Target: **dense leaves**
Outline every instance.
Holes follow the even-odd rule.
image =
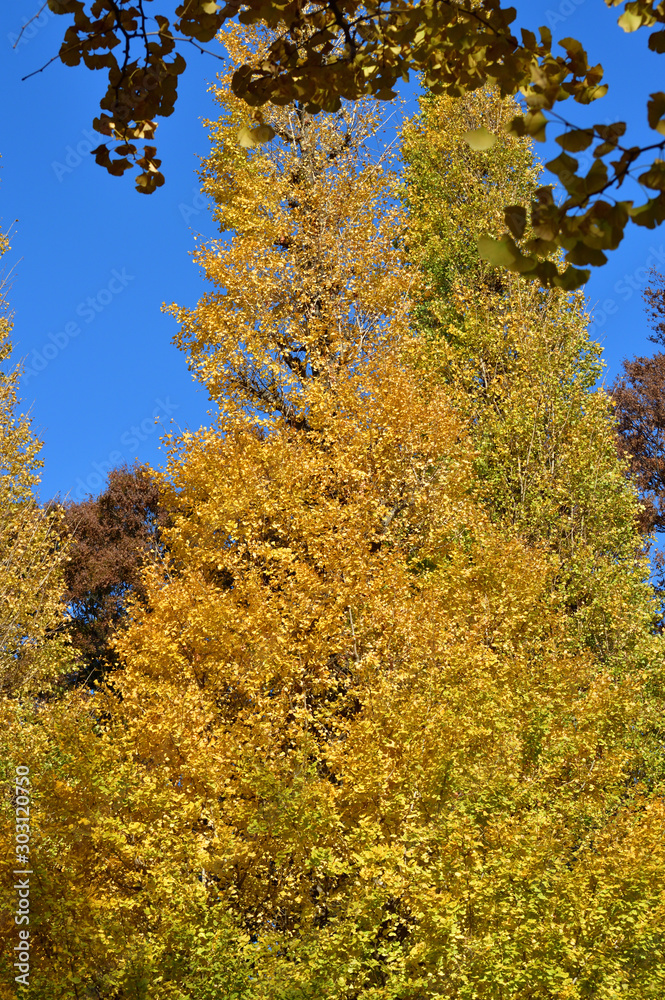
[[[405,196],[411,214],[410,251],[422,270],[428,285],[413,315],[424,338],[423,364],[436,366],[461,411],[470,419],[477,456],[478,493],[496,520],[507,521],[525,539],[546,544],[557,557],[556,595],[571,617],[571,636],[600,655],[623,658],[627,647],[644,635],[651,614],[643,579],[642,541],[635,527],[640,505],[615,451],[613,407],[606,393],[595,385],[602,370],[599,347],[588,339],[583,301],[577,296],[526,285],[478,257],[474,239],[483,226],[498,232],[503,222],[503,205],[523,199],[538,184],[538,172],[528,139],[505,136],[487,152],[470,151],[462,136],[482,119],[493,122],[497,132],[514,107],[495,92],[455,100],[443,97],[424,100],[421,115],[405,130],[404,151],[407,162]]]
[[[660,351],[651,357],[641,357],[623,361],[624,374],[615,383],[613,394],[617,406],[618,430],[622,449],[630,458],[631,471],[642,494],[643,504],[640,519],[644,531],[662,530],[665,525],[665,355]]]
[[[651,284],[645,289],[644,296],[647,315],[653,331],[649,338],[653,342],[665,345],[665,276],[652,268],[650,272]]]
[[[213,287],[194,310],[172,308],[182,327],[176,342],[188,352],[189,364],[221,406],[261,412],[269,425],[277,417],[295,428],[314,429],[320,425],[318,410],[326,394],[340,387],[360,365],[368,364],[376,351],[404,335],[408,306],[407,292],[411,279],[398,247],[402,224],[393,201],[394,183],[389,171],[391,157],[376,150],[380,140],[380,114],[372,102],[344,106],[337,114],[317,117],[298,109],[270,108],[264,117],[279,139],[263,153],[247,151],[236,144],[237,127],[247,120],[247,105],[228,91],[228,78],[215,91],[224,111],[221,120],[211,126],[215,147],[203,174],[205,190],[213,199],[221,232],[232,230],[231,239],[201,245],[194,255]],[[224,40],[233,62],[239,62],[251,50],[238,31],[230,31]]]
[[[646,534],[663,531],[665,526],[665,355],[659,351],[652,355],[623,360],[623,373],[615,382],[612,392],[616,408],[618,440],[621,453],[627,457],[631,474],[639,489],[642,506],[639,517],[641,529]],[[652,282],[645,292],[645,302],[650,323],[654,332],[650,339],[662,344],[665,332],[665,279],[655,271],[651,274]],[[665,555],[649,542],[653,550],[652,554],[657,590],[662,594],[665,589]]]

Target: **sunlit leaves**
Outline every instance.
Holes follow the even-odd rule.
[[[227,89],[228,78],[215,87],[223,118],[211,126],[213,149],[201,172],[222,235],[196,252],[210,288],[193,310],[176,310],[190,367],[220,407],[215,425],[171,439],[159,500],[171,514],[166,556],[150,562],[115,649],[123,664],[109,687],[16,715],[1,704],[0,761],[22,760],[40,777],[34,900],[35,958],[30,977],[41,999],[58,1000],[66,990],[103,997],[150,995],[151,1000],[286,1000],[295,996],[374,1000],[414,997],[518,997],[535,982],[549,996],[613,996],[628,976],[635,996],[652,997],[662,975],[662,873],[665,866],[659,741],[661,639],[655,635],[632,523],[637,503],[618,461],[607,397],[597,389],[598,351],[586,336],[582,298],[527,285],[500,266],[522,267],[538,240],[548,283],[564,288],[576,279],[574,266],[562,272],[551,237],[560,227],[573,255],[617,237],[628,207],[596,200],[592,214],[562,221],[551,187],[540,184],[529,141],[501,130],[516,108],[495,92],[428,100],[425,114],[405,127],[404,217],[387,156],[375,157],[379,113],[370,101],[326,116],[274,106],[258,126],[293,141],[238,145],[247,107]],[[488,121],[497,129],[493,147],[475,151],[463,137]],[[226,38],[232,62],[239,63],[256,37],[233,28]],[[10,827],[0,829],[3,872],[12,880]]]
[[[219,224],[235,233],[221,258],[217,242],[200,247],[197,257],[215,287],[226,289],[208,296],[195,310],[173,309],[182,326],[177,342],[187,350],[191,365],[215,399],[234,399],[237,405],[253,407],[270,422],[278,412],[290,425],[311,429],[318,425],[322,378],[330,394],[341,372],[397,333],[406,319],[408,275],[400,256],[398,215],[389,202],[395,181],[389,169],[390,156],[373,163],[368,144],[379,127],[380,110],[373,101],[342,107],[337,115],[294,113],[288,108],[268,107],[248,125],[246,104],[229,90],[227,75],[215,93],[230,123],[217,145],[218,150],[209,162],[206,190],[216,200]],[[246,38],[236,28],[223,35],[233,66],[241,63],[248,53]],[[310,386],[316,399],[304,402]],[[276,136],[289,141],[271,143]]]
[[[636,504],[628,489],[617,495],[613,485],[621,476],[610,431],[611,411],[602,395],[588,395],[600,375],[598,348],[588,343],[582,299],[555,291],[574,289],[587,274],[586,265],[601,263],[605,247],[619,243],[632,203],[598,200],[590,214],[562,222],[560,208],[550,185],[538,186],[538,172],[529,169],[533,151],[527,137],[515,138],[499,131],[500,141],[480,161],[467,152],[461,136],[475,120],[510,121],[515,106],[494,94],[468,96],[459,102],[444,97],[423,102],[421,118],[406,133],[407,195],[412,215],[411,246],[431,284],[416,318],[431,353],[444,368],[446,385],[459,387],[458,404],[471,420],[482,457],[477,463],[481,476],[487,477],[486,498],[528,537],[547,535],[562,559],[592,559],[591,550],[604,550],[609,524],[615,525],[614,545],[626,544],[619,525],[632,523]],[[545,279],[555,290],[548,293],[504,271],[521,269],[536,252],[544,255]],[[615,577],[611,599],[607,588],[584,587],[586,599],[619,608],[621,583]],[[570,265],[561,273],[560,252],[552,236],[562,229]],[[587,573],[577,568],[566,586],[576,588]],[[556,166],[561,177],[577,164],[564,161]],[[602,139],[621,131],[619,126],[603,126]],[[617,635],[628,627],[622,612],[616,622]],[[498,239],[505,224],[513,237]],[[596,617],[584,612],[586,630]],[[569,595],[570,606],[583,606]],[[576,497],[561,500],[569,489]],[[531,214],[522,206],[531,203]]]
[[[626,10],[619,18],[617,23],[625,32],[630,33],[636,30],[642,26],[642,17],[628,10]]]
[[[239,105],[221,91],[225,120],[214,129],[215,148],[204,175],[224,228],[235,219],[233,239],[199,255],[214,289],[183,321],[182,345],[221,408],[219,426],[173,441],[162,494],[173,511],[169,561],[146,574],[149,608],[137,609],[119,644],[125,668],[117,680],[119,724],[113,735],[134,765],[133,784],[147,771],[155,791],[141,793],[141,825],[131,831],[148,856],[151,878],[135,902],[188,895],[198,874],[214,908],[251,939],[255,961],[242,989],[253,1000],[294,995],[386,1000],[418,993],[494,1000],[498,976],[509,996],[536,980],[554,990],[593,955],[593,970],[579,988],[606,992],[626,969],[642,985],[660,973],[658,956],[634,959],[634,941],[662,935],[656,874],[663,869],[662,809],[649,807],[632,774],[654,774],[647,735],[652,711],[640,669],[657,650],[631,534],[635,503],[618,463],[607,399],[595,390],[598,354],[585,336],[581,301],[523,284],[478,258],[476,234],[491,231],[506,264],[519,263],[532,228],[519,202],[536,191],[544,234],[554,202],[550,188],[538,189],[528,141],[500,134],[491,150],[475,151],[462,136],[483,121],[507,117],[499,97],[475,94],[462,103],[429,102],[427,119],[407,127],[410,278],[422,301],[415,331],[396,311],[385,328],[376,314],[356,329],[335,305],[357,303],[367,281],[392,309],[404,275],[392,244],[366,240],[369,215],[357,216],[374,192],[369,164],[352,170],[340,123],[327,115],[301,121],[314,143],[258,148],[248,157],[238,147]],[[183,860],[167,892],[150,818],[163,790],[175,791],[189,830],[161,805],[178,832],[168,849]],[[311,296],[319,294],[295,338],[292,294]],[[635,930],[622,903],[608,911],[606,899],[640,898],[640,925]],[[515,239],[498,239],[506,204]],[[180,970],[183,995],[204,1000]],[[289,112],[278,108],[269,119],[279,132]],[[206,985],[230,993],[217,970]],[[275,392],[292,372],[288,403]],[[548,260],[552,282],[569,280]],[[385,264],[384,281],[374,281],[377,259]],[[338,170],[340,191],[326,180]],[[607,205],[602,219],[618,224]]]
[[[59,543],[56,528],[60,516],[56,511],[40,507],[34,491],[39,481],[41,443],[34,437],[29,418],[18,411],[18,396],[22,367],[11,365],[12,344],[10,340],[11,324],[6,314],[7,304],[0,285],[0,361],[2,367],[0,374],[0,702],[7,697],[33,696],[49,691],[55,680],[70,666],[66,642],[58,631],[63,622],[64,610],[60,603],[64,588],[62,576],[66,553]],[[9,250],[6,237],[0,233],[0,258]]]

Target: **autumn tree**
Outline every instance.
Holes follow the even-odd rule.
[[[645,534],[662,531],[665,526],[665,412],[663,404],[663,394],[665,387],[665,354],[657,352],[652,356],[642,356],[623,360],[623,372],[616,380],[612,390],[613,399],[616,407],[617,429],[620,450],[627,460],[641,497],[640,527]],[[653,332],[650,338],[655,343],[664,343],[665,325],[664,277],[652,270],[650,286],[645,290],[646,310]],[[665,588],[665,560],[662,552],[655,548],[652,552],[657,588],[661,594]]]
[[[22,366],[10,367],[12,321],[0,287],[0,388],[0,697],[45,691],[62,672],[69,657],[63,631],[64,625],[61,601],[65,552],[58,533],[59,514],[52,508],[41,508],[35,495],[42,463],[39,454],[41,445],[32,432],[29,417],[18,413],[18,388]],[[8,251],[8,239],[0,235],[0,257]]]
[[[80,661],[77,673],[80,679],[95,680],[118,661],[112,646],[113,635],[126,618],[126,607],[131,594],[141,600],[146,597],[141,580],[141,568],[147,553],[160,551],[162,530],[168,518],[160,505],[158,489],[148,466],[114,468],[109,472],[107,488],[98,496],[64,504],[60,535],[69,543],[64,582],[66,587],[63,599],[69,610],[68,631]]]
[[[662,993],[664,826],[659,737],[662,648],[640,611],[631,627],[646,634],[610,658],[570,639],[570,616],[556,594],[562,554],[533,512],[522,517],[506,484],[492,487],[503,501],[492,503],[479,459],[481,407],[469,412],[470,382],[451,377],[464,361],[428,352],[412,311],[423,291],[416,267],[404,260],[406,228],[386,166],[371,150],[377,123],[372,104],[323,116],[277,107],[264,117],[278,139],[269,152],[235,142],[248,117],[225,78],[216,90],[223,112],[202,177],[227,238],[195,252],[212,287],[194,310],[177,310],[180,344],[220,409],[217,425],[172,441],[161,493],[173,520],[164,532],[165,560],[145,570],[146,605],[134,600],[116,645],[122,664],[111,688],[87,698],[88,727],[80,721],[81,692],[54,707],[53,726],[0,732],[1,758],[13,761],[18,743],[44,778],[35,865],[44,890],[35,903],[35,990],[45,1000],[81,993],[156,1000],[208,1000],[221,994],[261,1000],[324,996],[334,1000],[415,1000],[424,996],[484,1000],[498,997],[655,998]],[[269,39],[231,32],[226,40],[233,60],[260,58]],[[490,276],[470,291],[499,313],[501,293]],[[556,299],[562,326],[577,307]],[[572,445],[559,460],[579,458]]]
[[[613,394],[617,409],[617,430],[622,451],[629,457],[631,472],[635,479],[641,495],[643,506],[640,516],[640,521],[643,531],[662,530],[665,526],[665,413],[663,405],[663,389],[665,385],[665,356],[661,351],[650,357],[641,357],[622,361],[623,373],[617,380],[613,388]]]
[[[215,217],[221,231],[231,230],[234,235],[227,243],[216,240],[199,248],[195,255],[213,289],[194,310],[170,309],[182,326],[176,343],[188,353],[190,367],[222,406],[262,412],[269,423],[277,417],[295,428],[314,429],[318,424],[319,393],[326,394],[375,351],[389,333],[394,340],[406,319],[409,276],[393,244],[399,233],[388,155],[375,151],[382,116],[371,102],[357,106],[346,105],[336,114],[318,118],[301,110],[274,108],[264,124],[280,141],[261,157],[246,152],[255,145],[247,125],[250,117],[244,102],[217,89],[223,117],[210,127],[215,146],[202,175],[204,188],[216,204]],[[239,31],[229,31],[226,40],[231,64],[252,54]],[[269,36],[257,32],[255,45],[261,53]],[[244,148],[237,143],[238,129],[243,133]]]
[[[377,133],[378,115],[371,109],[321,121],[284,112],[273,124],[285,131],[284,145],[274,162],[250,155],[234,140],[248,113],[239,101],[230,99],[224,109],[233,125],[213,124],[217,144],[204,179],[217,201],[220,224],[226,230],[230,216],[238,237],[225,253],[226,268],[214,246],[202,249],[201,258],[225,283],[210,299],[220,325],[220,339],[198,340],[200,310],[181,316],[193,368],[229,413],[230,434],[261,447],[271,424],[282,425],[286,434],[323,434],[331,403],[340,406],[336,424],[346,426],[345,400],[355,399],[358,367],[380,361],[405,324],[408,275],[399,271],[399,253],[393,246],[391,187],[381,163],[365,143]],[[211,907],[214,888],[207,849],[212,828],[200,796],[192,802],[188,776],[174,777],[149,750],[145,756],[137,741],[142,727],[149,740],[162,738],[147,719],[136,728],[135,710],[145,691],[141,677],[131,679],[120,642],[122,669],[113,675],[113,692],[75,693],[52,707],[47,724],[28,726],[32,745],[17,725],[9,729],[3,751],[13,761],[20,741],[27,762],[45,774],[36,863],[44,887],[35,914],[37,930],[33,979],[41,997],[58,996],[59,983],[70,983],[69,954],[76,954],[77,977],[102,994],[116,990],[132,994],[136,982],[163,977],[165,995],[177,988],[203,993],[211,974],[196,964],[197,933],[229,924],[233,951],[241,949],[246,927],[224,908]],[[388,482],[387,509],[378,508],[371,541],[378,548],[401,504],[400,484]],[[215,590],[226,587],[229,569],[200,546],[194,545]],[[182,576],[185,593],[192,581],[189,562],[179,551],[168,558],[168,588]],[[170,710],[160,686],[145,700],[167,724]],[[221,990],[231,960],[227,951],[215,958],[214,989]],[[147,613],[152,616],[152,586],[165,585],[163,565],[161,585],[151,572]],[[215,686],[211,698],[234,701],[235,694]],[[408,482],[419,473],[403,461],[402,475]],[[242,491],[244,458],[238,453],[240,479],[231,487]],[[141,613],[138,599],[128,613],[130,625]],[[238,622],[245,620],[242,592],[238,589]],[[317,494],[317,469],[313,466],[310,493]],[[344,676],[345,654],[331,676]],[[61,835],[71,825],[79,828],[82,836]],[[326,460],[315,450],[320,472],[325,474]],[[198,518],[201,507],[192,508],[186,499],[186,512]],[[222,483],[235,473],[236,465],[222,473]],[[230,354],[231,337],[244,338]],[[178,509],[171,487],[169,511]],[[215,478],[221,469],[204,460]],[[196,632],[196,604],[189,611]],[[220,530],[214,519],[209,525],[216,537]],[[354,485],[338,482],[345,495]],[[364,502],[374,511],[375,500],[369,495]],[[245,559],[242,546],[230,555]],[[201,749],[196,727],[191,740]],[[171,707],[180,711],[178,694]],[[241,45],[232,35],[229,46]]]
[[[509,523],[528,544],[545,544],[556,556],[559,568],[555,578],[556,599],[569,613],[572,640],[590,645],[599,654],[623,661],[627,646],[644,641],[654,617],[637,523],[640,504],[616,452],[613,404],[598,382],[603,370],[599,346],[588,339],[585,306],[582,296],[525,284],[481,258],[476,245],[481,232],[499,233],[505,202],[520,203],[538,185],[540,172],[529,139],[507,136],[488,149],[471,149],[464,137],[485,126],[498,134],[514,112],[514,104],[495,91],[478,92],[463,99],[429,96],[423,100],[420,114],[406,127],[404,143],[405,171],[404,200],[410,214],[409,251],[427,281],[413,314],[423,340],[423,363],[436,368],[463,415],[469,419],[477,455],[478,495],[496,523]]]
[[[650,281],[644,292],[645,307],[649,323],[653,331],[649,338],[653,343],[665,345],[665,276],[652,267],[649,273]]]

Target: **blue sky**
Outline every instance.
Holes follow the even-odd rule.
[[[89,150],[100,141],[90,129],[103,86],[103,76],[54,64],[23,83],[21,77],[39,68],[57,51],[64,19],[45,13],[14,50],[12,46],[23,23],[39,10],[42,0],[17,0],[0,8],[0,85],[5,96],[0,111],[0,227],[12,229],[10,302],[15,315],[14,352],[30,366],[21,388],[24,407],[31,409],[35,429],[44,442],[41,498],[99,492],[109,467],[136,459],[161,464],[160,435],[168,429],[195,429],[208,421],[209,400],[187,371],[185,357],[171,344],[176,322],[159,311],[162,302],[193,305],[205,289],[201,276],[190,257],[195,234],[216,235],[195,175],[199,157],[206,155],[208,143],[202,120],[216,113],[206,86],[218,71],[214,59],[190,52],[174,116],[160,124],[157,136],[167,181],[164,187],[149,197],[137,194],[129,177],[113,178],[95,164]],[[586,45],[592,62],[603,62],[611,92],[589,109],[569,102],[561,107],[575,124],[629,120],[631,142],[647,141],[646,96],[661,86],[656,55],[647,50],[647,32],[627,35],[615,24],[621,8],[608,9],[602,0],[514,0],[520,25],[550,27],[555,38],[576,36]],[[607,265],[593,274],[586,291],[594,317],[593,336],[604,344],[608,382],[618,373],[622,357],[651,352],[641,296],[650,263],[665,269],[665,228],[650,231],[634,228]],[[546,161],[561,150],[551,140],[536,149]],[[621,196],[639,198],[638,189]]]

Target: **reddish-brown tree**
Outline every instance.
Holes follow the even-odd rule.
[[[67,589],[64,596],[72,616],[70,628],[73,644],[79,655],[80,667],[75,680],[98,677],[117,661],[111,643],[112,637],[125,618],[127,601],[131,593],[144,598],[140,570],[145,554],[161,547],[160,530],[166,524],[166,515],[160,507],[157,485],[147,465],[114,469],[110,472],[106,490],[97,497],[64,506],[63,532],[72,542],[65,577]]]
[[[623,360],[624,373],[615,381],[612,392],[617,409],[619,446],[621,453],[630,461],[630,470],[635,478],[644,506],[639,525],[645,533],[665,530],[665,353],[658,352],[651,357],[641,356]],[[653,334],[648,338],[654,343],[665,345],[665,275],[652,268],[650,274],[651,282],[644,292],[645,308]]]
[[[659,352],[651,357],[638,357],[623,361],[624,373],[617,380],[612,390],[617,409],[619,444],[620,450],[628,459],[644,505],[639,524],[645,532],[665,530],[665,353]]]
[[[665,353],[658,352],[652,356],[641,356],[623,360],[623,373],[615,382],[612,392],[616,406],[618,443],[620,452],[629,460],[629,468],[638,488],[643,505],[639,521],[640,528],[645,534],[665,531]],[[646,311],[653,334],[648,338],[654,343],[665,345],[665,275],[652,268],[651,281],[644,294]],[[654,582],[659,592],[665,592],[665,552],[654,549],[652,556],[654,571]]]
[[[652,267],[650,273],[651,284],[645,289],[644,296],[647,314],[654,333],[648,338],[655,343],[665,344],[665,276]]]

